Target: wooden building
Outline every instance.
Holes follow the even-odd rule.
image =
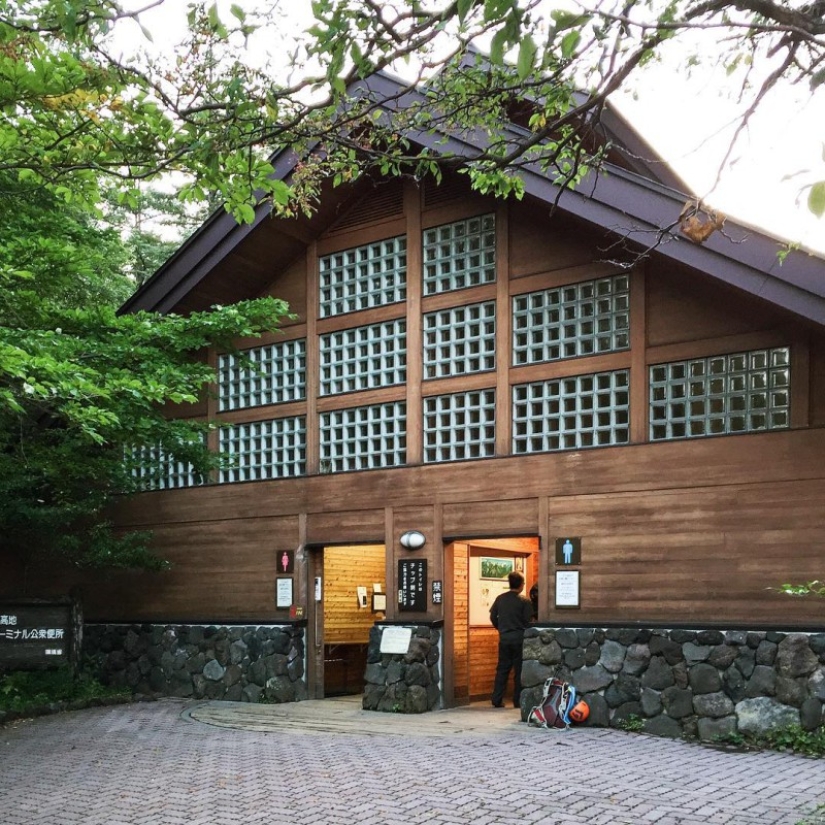
[[[641,161],[654,153],[614,114],[607,114],[605,132],[615,144],[606,175],[589,178],[575,191],[560,193],[539,171],[524,170],[525,198],[503,202],[474,194],[460,175],[437,184],[406,179],[370,180],[325,191],[313,218],[276,219],[264,205],[253,225],[238,226],[226,215],[214,215],[124,307],[182,313],[268,294],[287,300],[296,316],[277,335],[240,342],[262,371],[248,371],[231,355],[213,351],[217,392],[190,413],[232,425],[215,434],[213,446],[232,455],[236,463],[208,485],[191,486],[185,468],[118,508],[120,526],[153,530],[156,550],[174,563],[170,573],[109,576],[101,587],[86,579],[84,604],[87,621],[149,623],[306,624],[308,695],[361,690],[368,633],[376,622],[441,626],[443,702],[449,705],[489,695],[496,656],[488,609],[512,568],[539,584],[539,621],[549,625],[825,629],[821,602],[790,599],[770,589],[783,581],[809,581],[825,574],[825,261],[797,250],[780,260],[777,241],[731,221],[702,243],[671,235],[656,243],[658,228],[676,224],[688,196],[666,165]],[[557,549],[566,538],[579,540],[569,564]],[[294,159],[284,153],[276,172],[288,180]]]

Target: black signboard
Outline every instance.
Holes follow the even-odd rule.
[[[80,614],[72,601],[61,602],[0,602],[0,670],[31,669],[54,667],[73,662],[74,652],[73,646]]]
[[[581,565],[581,539],[578,537],[565,537],[563,538],[557,538],[555,544],[555,563],[560,566],[573,565]]]
[[[400,559],[398,563],[398,604],[400,612],[426,611],[427,573],[427,559]]]

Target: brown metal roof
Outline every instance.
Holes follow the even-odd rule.
[[[681,211],[690,194],[673,187],[681,182],[633,129],[614,112],[602,118],[606,137],[626,148],[635,161],[631,169],[607,162],[602,172],[589,174],[575,190],[561,190],[536,166],[521,169],[527,195],[623,239],[636,250],[649,248],[663,227],[676,226]],[[780,241],[728,219],[724,233],[716,233],[701,245],[674,234],[665,235],[652,253],[683,264],[812,321],[825,326],[825,260],[804,250],[792,250],[780,261]],[[187,306],[187,297],[212,272],[237,252],[239,245],[267,220],[273,220],[272,231],[279,236],[282,256],[299,255],[310,228],[299,221],[271,218],[269,205],[258,206],[255,222],[239,226],[229,214],[214,213],[122,308],[121,312],[148,310],[167,312]],[[419,133],[406,136],[434,154],[451,154],[471,160],[489,141],[487,134],[465,132],[460,135]],[[396,98],[406,84],[381,72],[351,88],[352,94],[374,94],[378,100],[387,100],[383,107],[389,119],[394,111],[421,100],[419,93],[410,90]],[[299,158],[287,150],[275,157],[275,176],[288,179]],[[333,210],[342,195],[331,190],[321,200],[322,225],[334,217]],[[510,125],[501,133],[518,138],[523,131]]]

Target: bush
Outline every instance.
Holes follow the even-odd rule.
[[[805,731],[799,726],[795,725],[769,732],[765,735],[764,742],[765,746],[777,750],[785,750],[809,756],[825,756],[825,729],[821,728],[814,731]]]
[[[17,671],[0,676],[0,711],[11,712],[16,714],[27,713],[42,707],[57,703],[64,704],[79,702],[88,702],[107,697],[129,695],[127,691],[105,687],[88,674],[80,673],[74,676],[68,667],[46,671]]]

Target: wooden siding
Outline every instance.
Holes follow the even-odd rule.
[[[205,279],[198,302],[270,294],[286,298],[299,316],[285,334],[307,336],[307,401],[232,412],[225,420],[254,421],[304,412],[308,426],[307,477],[147,493],[118,504],[113,514],[120,528],[153,530],[156,550],[174,563],[170,573],[93,577],[57,570],[0,577],[0,594],[55,595],[82,584],[88,619],[154,620],[219,618],[238,621],[284,618],[274,607],[275,551],[374,542],[387,545],[388,619],[450,619],[428,593],[426,614],[398,616],[394,599],[396,559],[410,556],[397,542],[407,528],[425,532],[429,580],[445,578],[444,542],[479,537],[541,536],[542,619],[567,623],[632,622],[823,627],[821,602],[783,597],[769,588],[781,582],[823,577],[825,534],[821,518],[825,481],[825,338],[821,330],[763,302],[652,256],[643,269],[631,273],[631,351],[512,368],[509,322],[497,325],[497,372],[422,382],[420,312],[460,306],[477,299],[495,300],[498,314],[506,313],[515,294],[602,277],[617,272],[582,223],[538,210],[531,203],[497,205],[492,199],[456,197],[457,187],[428,199],[407,182],[392,214],[380,215],[363,203],[352,213],[337,190],[315,220],[290,222],[265,221]],[[647,444],[646,370],[649,364],[789,344],[793,360],[792,430]],[[420,229],[495,210],[498,215],[499,283],[424,298],[418,283],[410,287],[408,302],[318,320],[317,255],[407,231],[410,273],[420,268]],[[626,446],[511,457],[511,385],[620,367],[631,369],[631,441]],[[406,315],[408,326],[408,385],[318,399],[318,334]],[[408,465],[402,468],[319,475],[318,412],[388,398],[408,402]],[[474,387],[496,388],[496,458],[423,465],[420,398]],[[559,612],[552,606],[553,540],[563,534],[582,536],[582,608]],[[455,696],[470,695],[487,676],[464,674],[465,651],[455,641]],[[461,577],[451,576],[452,619],[461,622]],[[306,595],[307,568],[296,570],[296,593]],[[468,643],[466,656],[490,657]]]
[[[557,213],[550,217],[546,206],[537,209],[528,202],[512,206],[510,222],[512,229],[510,237],[510,278],[517,279],[538,273],[583,266],[592,266],[599,253],[593,248],[592,239],[586,235],[579,225]]]
[[[454,554],[454,575],[451,584],[453,592],[452,641],[453,646],[452,669],[454,700],[467,701],[470,696],[470,646],[469,623],[469,547],[466,543],[457,542],[452,545]]]
[[[498,633],[493,627],[470,627],[470,684],[469,689],[471,701],[485,699],[489,700],[493,689],[498,651]],[[505,690],[505,703],[511,703],[512,695],[512,674],[508,680],[507,686]]]
[[[767,304],[691,273],[674,267],[670,269],[657,268],[653,277],[649,278],[647,286],[648,330],[648,345],[652,347],[668,344],[695,342],[762,330],[770,330],[783,322]]]
[[[383,545],[359,545],[361,546],[326,547],[323,556],[324,571],[323,575],[324,643],[328,645],[358,645],[368,643],[370,630],[375,622],[375,615],[370,607],[374,583],[381,584],[382,592],[387,593],[384,577],[385,569],[385,549]],[[367,588],[368,605],[365,609],[359,606],[357,600],[357,590],[359,586]]]
[[[140,584],[87,588],[89,617],[209,616],[230,611],[232,617],[273,615],[274,551],[297,548],[301,541],[298,514],[305,514],[307,543],[320,544],[384,541],[388,514],[394,527],[386,542],[399,555],[398,537],[405,529],[422,529],[428,537],[424,552],[436,579],[442,537],[547,535],[548,551],[556,535],[583,536],[582,607],[574,621],[628,621],[822,624],[821,607],[813,601],[788,599],[766,589],[781,582],[821,577],[825,554],[825,531],[821,526],[821,503],[825,494],[825,431],[817,429],[704,439],[266,482],[228,485],[145,494],[121,505],[118,519],[123,526],[155,530],[155,547],[175,563],[171,573],[139,576]],[[705,582],[713,572],[727,596]],[[550,620],[571,620],[571,611],[557,615],[550,609]],[[622,574],[622,559],[632,566],[633,579]],[[429,617],[439,618],[439,608],[430,606]],[[546,525],[538,520],[541,511],[548,512]],[[261,558],[271,578],[262,578]],[[552,561],[548,567],[548,589],[553,575]]]

